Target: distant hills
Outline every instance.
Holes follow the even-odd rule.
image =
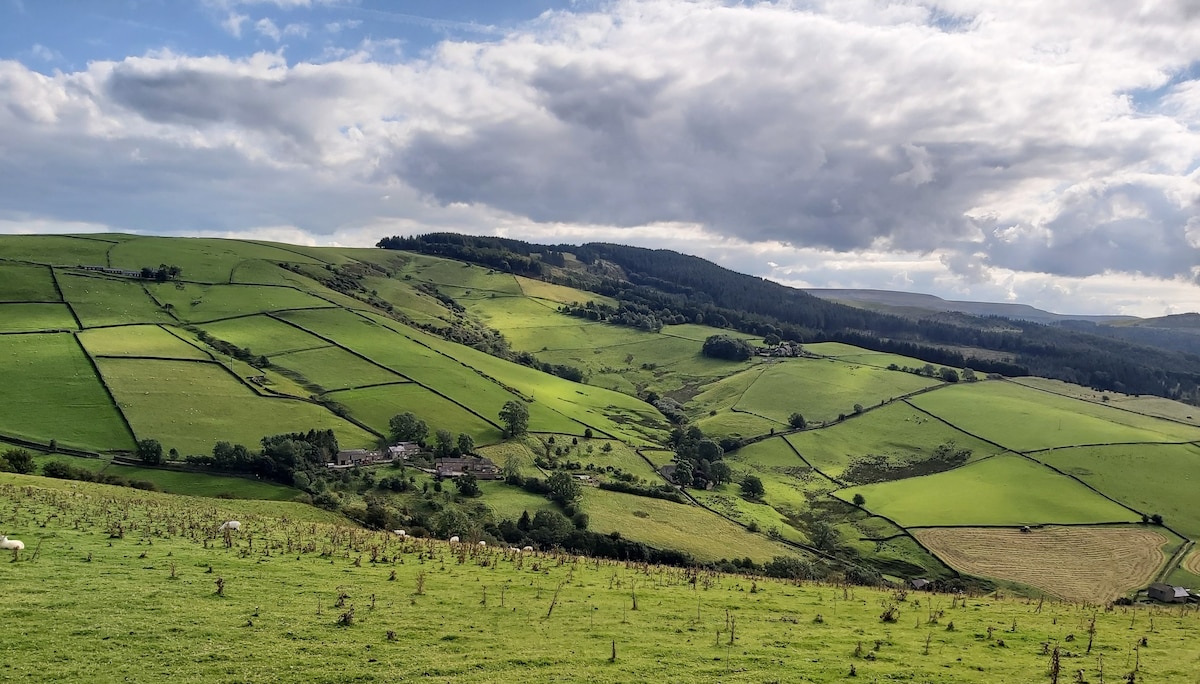
[[[1143,320],[1133,316],[1111,315],[1082,315],[1054,313],[1023,304],[947,300],[934,295],[883,290],[868,289],[807,288],[805,292],[824,299],[900,315],[915,312],[923,315],[932,312],[956,312],[979,316],[995,316],[1041,323],[1055,323],[1065,321],[1084,321],[1101,324],[1131,323]],[[1199,319],[1200,315],[1189,314]]]

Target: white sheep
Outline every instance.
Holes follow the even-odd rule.
[[[533,547],[528,545],[523,547],[522,551],[525,553],[530,553],[534,551]]]
[[[450,544],[458,544],[460,540],[458,536],[457,535],[455,536],[451,536],[449,540]]]
[[[239,531],[241,523],[235,520],[231,520],[224,523],[218,528],[218,532],[235,531]]]
[[[479,547],[486,547],[486,541],[479,541],[478,544]]]
[[[404,538],[406,537],[406,531],[401,529],[396,529],[398,530],[393,530],[394,534],[403,539]]]
[[[8,539],[7,536],[0,536],[0,549],[17,551],[22,550],[26,547],[22,541],[14,539]]]

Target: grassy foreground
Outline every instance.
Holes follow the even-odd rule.
[[[1193,681],[1200,661],[1194,608],[1096,610],[1071,604],[984,597],[967,598],[776,581],[417,540],[343,526],[326,514],[296,505],[189,498],[0,474],[0,504],[7,532],[28,544],[18,561],[0,563],[0,579],[10,598],[0,609],[0,679],[55,681],[158,681],[179,676],[187,681],[392,681],[421,677],[467,682],[581,680],[599,681],[843,681],[853,670],[862,681],[995,682],[1049,681],[1050,652],[1058,646],[1063,682],[1083,669],[1086,681],[1117,680],[1137,666],[1140,681]],[[244,522],[228,547],[215,527],[230,516]],[[1086,655],[1089,622],[1096,617],[1092,652]],[[880,617],[894,607],[893,622]]]

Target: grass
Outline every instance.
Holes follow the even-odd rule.
[[[906,527],[961,525],[1021,525],[1051,523],[1133,522],[1139,518],[1136,514],[1106,499],[1078,483],[1028,459],[1014,455],[999,455],[961,468],[933,475],[842,489],[835,494],[844,501],[849,501],[858,493],[865,497],[867,509],[889,518]]]
[[[929,457],[937,446],[952,441],[958,447],[972,450],[971,461],[1003,451],[995,446],[972,437],[904,404],[890,404],[828,428],[791,434],[787,438],[816,468],[833,477],[840,477],[847,466],[857,458],[869,455],[887,455],[889,463],[914,463]]]
[[[306,258],[293,251],[280,249],[269,245],[250,242],[203,238],[180,238],[140,237],[122,243],[111,250],[110,255],[113,267],[136,270],[148,266],[155,267],[163,263],[180,266],[184,279],[215,283],[229,283],[235,268],[247,260],[263,259],[274,261],[316,263],[315,259]]]
[[[239,382],[218,364],[174,361],[151,361],[108,358],[98,360],[101,371],[139,438],[159,439],[165,449],[176,448],[184,455],[210,453],[215,442],[226,441],[255,448],[262,437],[289,432],[332,428],[344,448],[367,446],[377,441],[372,435],[316,405],[296,400],[262,398]]]
[[[412,412],[429,425],[431,439],[438,429],[447,429],[455,433],[466,432],[481,444],[500,440],[501,434],[499,429],[450,401],[414,383],[406,383],[330,393],[327,397],[346,406],[354,417],[382,433],[389,434],[389,420],[398,413]]]
[[[210,356],[160,327],[153,325],[136,325],[105,328],[97,328],[84,331],[78,335],[80,341],[88,352],[94,356],[140,356],[176,359],[190,359],[209,360]]]
[[[0,235],[0,252],[5,259],[13,261],[26,261],[41,264],[67,266],[90,265],[104,265],[106,261],[106,252],[117,243],[109,241],[112,236],[84,237],[47,235]]]
[[[633,447],[616,440],[588,439],[578,438],[579,445],[572,445],[573,435],[554,435],[556,443],[551,446],[551,451],[558,447],[571,449],[562,457],[555,457],[564,461],[579,462],[585,466],[590,464],[600,471],[610,467],[633,475],[653,484],[663,484],[663,479],[649,463],[639,455]],[[536,435],[534,448],[535,452],[544,457],[546,442],[552,435]],[[610,451],[603,450],[605,444],[609,445]],[[591,453],[586,452],[589,446],[593,447]]]
[[[1149,584],[1167,558],[1163,548],[1169,544],[1178,544],[1157,531],[1139,527],[1049,527],[1025,533],[1012,529],[978,528],[944,528],[915,530],[916,537],[950,565],[962,572],[1023,583],[1063,599],[1085,602],[1104,602],[1123,596]],[[998,548],[1006,550],[1001,554],[995,553]]]
[[[99,451],[133,449],[133,439],[83,351],[71,334],[0,335],[0,367],[4,368],[4,380],[0,385],[0,433],[48,444],[51,439],[64,446]]]
[[[1058,396],[1006,382],[987,381],[953,386],[913,398],[913,404],[965,430],[1018,451],[1091,444],[1188,441],[1200,438],[1200,429],[1070,398]]]
[[[519,285],[524,296],[564,304],[594,302],[617,306],[617,300],[594,293],[516,275],[516,280]]]
[[[151,482],[167,493],[194,496],[281,501],[288,501],[300,494],[299,490],[279,484],[240,477],[120,465],[110,465],[104,469],[105,473],[121,476],[131,481],[138,480]]]
[[[1194,406],[1162,397],[1147,395],[1131,395],[1114,392],[1098,391],[1091,388],[1046,378],[1032,377],[1012,378],[1011,382],[1026,386],[1135,412],[1200,426],[1200,409]]]
[[[301,308],[335,308],[331,302],[293,288],[237,285],[203,285],[188,283],[163,283],[149,286],[151,291],[161,302],[172,305],[174,314],[182,320],[190,322],[205,322],[234,316]]]
[[[339,347],[326,346],[321,348],[311,349],[276,355],[270,358],[272,365],[287,369],[299,374],[308,381],[330,391],[346,389],[368,385],[407,381],[404,377],[392,371],[380,367],[358,357]]]
[[[15,332],[28,332],[77,330],[78,327],[67,306],[60,303],[0,303],[0,333]]]
[[[1193,445],[1139,445],[1127,446],[1065,448],[1035,454],[1036,458],[1078,478],[1108,495],[1133,508],[1148,514],[1157,513],[1163,515],[1169,526],[1192,538],[1200,538],[1200,513],[1195,504],[1196,484],[1200,479],[1200,447]]]
[[[178,679],[193,682],[333,681],[431,678],[460,682],[597,681],[844,682],[853,664],[858,680],[986,683],[1048,681],[1042,642],[1081,652],[1088,620],[1097,616],[1092,657],[1066,659],[1065,671],[1082,670],[1086,681],[1099,681],[1097,656],[1103,656],[1106,680],[1116,681],[1133,668],[1132,645],[1141,638],[1138,679],[1153,682],[1193,680],[1197,612],[1134,609],[1105,612],[1049,600],[1037,613],[1029,601],[974,596],[951,606],[950,597],[800,583],[553,557],[473,550],[460,558],[445,543],[414,541],[402,545],[392,536],[330,525],[328,514],[292,504],[176,497],[116,488],[0,474],[0,498],[9,532],[28,543],[20,562],[0,566],[7,591],[22,599],[0,605],[0,643],[5,644],[4,679],[70,681]],[[227,550],[214,530],[226,518],[243,521],[243,529]],[[124,513],[124,536],[111,539],[113,507]],[[899,612],[895,623],[881,623],[880,614],[893,603]],[[338,617],[353,605],[353,624],[338,627]],[[97,668],[96,653],[120,654]],[[934,607],[943,613],[936,624],[927,619]],[[217,577],[225,581],[221,597],[214,592]],[[379,549],[381,559],[371,563],[370,548]],[[347,607],[333,607],[342,593]],[[37,561],[29,552],[41,542]]]
[[[61,300],[55,287],[51,269],[41,266],[22,265],[4,262],[0,262],[0,302],[56,302]],[[0,245],[4,245],[4,239],[0,237]]]
[[[98,276],[67,273],[59,276],[59,282],[65,297],[85,328],[140,323],[173,323],[174,319],[152,300],[140,282],[107,278]]]
[[[882,368],[887,368],[892,363],[899,367],[920,368],[924,367],[927,363],[918,359],[890,353],[872,351],[842,343],[834,342],[825,342],[804,345],[804,349],[814,354],[836,358],[842,361]],[[932,364],[936,368],[941,367],[937,364]]]
[[[248,347],[255,353],[271,357],[278,354],[329,345],[329,343],[294,327],[265,315],[260,315],[203,324],[203,329],[215,337],[241,347]]]
[[[755,382],[748,387],[734,407],[785,424],[792,412],[798,412],[811,422],[835,420],[840,414],[851,415],[855,404],[871,407],[882,401],[935,385],[936,381],[910,374],[824,359],[790,359],[769,364]]]

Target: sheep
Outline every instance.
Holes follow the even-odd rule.
[[[478,544],[479,547],[486,547],[486,541],[479,541]]]
[[[449,543],[454,544],[458,544],[460,540],[458,536],[456,534],[455,536],[451,536],[449,539]]]
[[[406,531],[401,529],[396,529],[398,530],[393,530],[394,534],[403,539],[404,538],[406,537]]]
[[[235,520],[231,520],[224,523],[218,528],[218,532],[236,531],[240,531],[240,522]]]
[[[523,547],[522,552],[526,553],[530,553],[534,551],[533,547],[528,545]]]
[[[26,547],[22,541],[14,539],[8,539],[7,536],[0,536],[0,549],[17,551],[22,550]]]

